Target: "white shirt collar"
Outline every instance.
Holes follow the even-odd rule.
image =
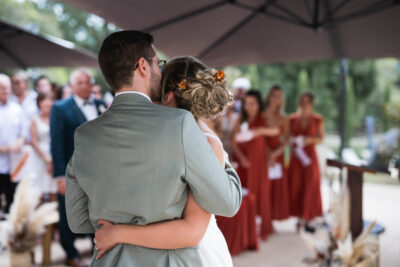
[[[116,93],[115,97],[119,96],[117,95],[128,94],[138,94],[143,96],[151,102],[152,102],[151,98],[147,95],[141,92],[133,91],[126,91],[122,92]]]
[[[93,102],[94,104],[94,99],[91,95],[88,100],[86,100],[80,97],[75,94],[74,93],[73,97],[75,101],[78,105],[79,107],[83,106],[86,101]]]
[[[26,96],[23,101],[24,102],[28,100],[28,101],[31,100],[36,102],[36,99],[38,95],[34,90],[30,89],[29,89]],[[11,100],[15,102],[19,102],[19,98],[14,94],[12,93],[10,97],[10,101]]]

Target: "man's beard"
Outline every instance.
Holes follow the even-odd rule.
[[[153,102],[160,102],[161,100],[161,86],[160,81],[161,83],[161,77],[155,74],[155,73],[152,67],[151,69],[150,88],[150,97]]]

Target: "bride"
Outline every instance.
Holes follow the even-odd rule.
[[[165,221],[143,226],[135,225],[118,225],[105,220],[99,220],[98,224],[103,226],[96,232],[94,241],[99,252],[97,258],[101,258],[105,253],[119,243],[123,243],[158,249],[176,249],[197,246],[204,266],[227,267],[232,266],[232,260],[225,240],[216,223],[215,217],[197,204],[189,190],[189,194],[182,218],[170,221]],[[205,66],[198,60],[189,56],[172,59],[165,67],[161,81],[161,87],[162,103],[170,107],[185,109],[192,112],[197,121],[200,128],[204,133],[221,165],[225,164],[225,154],[221,141],[209,127],[211,118],[221,113],[229,103],[233,100],[227,88],[223,72]]]

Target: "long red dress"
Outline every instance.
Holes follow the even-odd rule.
[[[315,145],[309,145],[304,147],[304,152],[311,160],[311,164],[306,167],[305,168],[292,148],[288,177],[289,177],[290,207],[291,215],[302,218],[307,221],[311,220],[316,217],[322,215],[322,204],[320,188],[320,175],[318,159],[315,147]],[[321,116],[315,114],[311,115],[307,127],[303,128],[301,124],[300,116],[297,114],[293,114],[290,118],[290,133],[291,137],[304,136],[314,137],[318,135],[318,130],[323,120]]]
[[[219,216],[216,216],[217,223],[226,240],[230,253],[233,256],[238,254],[248,249],[255,250],[259,250],[259,240],[257,235],[256,226],[256,197],[252,194],[243,194],[241,206],[238,212],[235,216],[231,218]]]
[[[273,229],[271,221],[270,200],[270,183],[267,176],[266,145],[266,141],[264,137],[257,137],[248,142],[237,144],[240,150],[245,156],[250,163],[250,168],[245,168],[239,164],[238,173],[242,183],[242,186],[247,188],[249,192],[255,195],[256,199],[256,208],[257,214],[262,218],[261,229],[261,238],[266,240],[269,234],[273,233]],[[260,113],[254,120],[255,121],[249,123],[249,129],[265,127],[265,121]]]
[[[287,174],[287,169],[284,165],[284,153],[283,153],[277,157],[276,162],[281,164],[283,173],[282,178],[278,179],[270,180],[270,188],[271,210],[271,219],[282,220],[287,219],[290,215],[290,209],[289,188]],[[266,140],[269,151],[273,151],[277,149],[281,146],[281,138],[283,131],[282,127],[280,130],[280,134],[276,136],[266,137]]]

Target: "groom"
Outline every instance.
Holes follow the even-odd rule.
[[[239,178],[228,162],[223,169],[191,113],[180,109],[171,108],[151,103],[160,99],[160,80],[161,76],[152,36],[138,31],[120,31],[112,34],[105,39],[99,53],[99,64],[104,76],[116,95],[110,109],[97,119],[91,121],[78,128],[75,133],[75,147],[74,154],[67,168],[66,179],[66,202],[68,222],[72,231],[76,233],[92,233],[98,228],[97,221],[102,218],[121,224],[131,224],[144,225],[156,222],[181,218],[186,203],[189,186],[197,203],[211,213],[223,216],[233,216],[239,209],[241,202],[241,188]],[[158,250],[124,244],[119,244],[98,260],[94,260],[98,252],[93,255],[91,266],[137,266],[141,267],[190,266],[202,266],[197,247],[174,250]]]

